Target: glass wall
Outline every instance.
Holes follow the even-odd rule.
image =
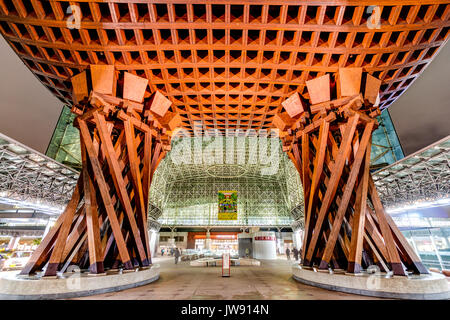
[[[81,161],[80,140],[78,128],[73,127],[73,122],[75,118],[75,114],[71,113],[69,106],[64,106],[48,147],[46,154],[49,157],[54,159],[59,162],[78,170],[81,168]]]
[[[374,132],[372,138],[371,161],[371,165],[373,169],[378,169],[391,164],[405,157],[402,149],[388,110],[386,108],[377,119],[380,125]]]
[[[431,208],[425,211],[409,212],[392,216],[397,225],[405,236],[410,244],[419,256],[426,267],[431,268],[435,268],[441,270],[445,269],[450,270],[450,217],[441,216],[443,212],[447,212],[449,208]]]
[[[78,129],[72,126],[75,115],[71,113],[69,107],[65,106],[62,111],[56,127],[46,153],[46,155],[60,162],[77,169],[81,168],[81,158]],[[388,110],[384,110],[377,119],[380,125],[373,133],[371,156],[371,164],[373,169],[378,169],[402,159],[404,155],[398,138]]]
[[[197,179],[186,182],[181,182],[173,184],[170,190],[169,198],[163,210],[163,215],[157,220],[163,225],[228,225],[267,226],[278,225],[289,226],[292,221],[289,209],[284,198],[284,191],[279,184],[267,181],[254,181],[251,179],[241,178],[230,181],[226,179],[219,178],[211,179]],[[238,193],[237,216],[237,220],[218,220],[218,190],[236,190]]]

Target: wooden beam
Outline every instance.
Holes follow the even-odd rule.
[[[316,244],[322,229],[322,224],[326,214],[327,214],[329,207],[335,195],[345,162],[351,149],[351,142],[360,116],[356,115],[350,118],[345,130],[341,144],[338,152],[338,156],[334,165],[324,198],[315,224],[312,238],[308,248],[307,254],[304,263],[306,265],[310,265],[312,257],[316,249]]]
[[[309,199],[305,198],[304,202],[308,201],[308,205],[306,207],[305,222],[305,226],[304,247],[307,248],[308,247],[308,243],[312,233],[312,228],[310,227],[314,220],[312,217],[312,215],[317,213],[311,209],[317,207],[315,206],[318,187],[319,183],[323,174],[323,168],[326,151],[327,147],[327,143],[329,128],[329,121],[323,121],[319,133],[319,146],[316,152],[314,163],[313,175],[309,195]]]
[[[55,223],[44,238],[41,243],[38,247],[33,253],[23,269],[21,270],[20,275],[26,275],[33,274],[37,269],[41,268],[46,261],[51,251],[53,244],[54,244],[63,223],[69,215],[71,208],[66,207],[63,213],[60,215]],[[76,202],[75,198],[79,196],[80,190],[80,184],[82,184],[82,177],[80,176],[77,183],[72,196],[71,201]]]
[[[98,154],[93,146],[87,125],[84,120],[78,120],[82,140],[83,139],[86,146],[96,181],[102,197],[103,203],[109,219],[120,255],[121,260],[124,265],[125,269],[133,269],[130,259],[122,233],[109,192],[109,190],[102,172],[101,166],[98,160]]]
[[[150,188],[150,176],[151,176],[150,172],[152,156],[152,136],[148,133],[146,131],[145,135],[144,150],[144,154],[142,162],[143,162],[143,168],[142,177],[143,183],[142,183],[144,202],[144,208],[148,208],[149,204]]]
[[[141,236],[138,229],[134,215],[134,214],[126,188],[120,168],[111,139],[106,129],[106,121],[103,115],[102,115],[97,112],[94,115],[94,120],[96,124],[102,144],[105,146],[105,150],[106,158],[110,168],[115,187],[121,203],[124,209],[129,223],[132,230],[132,235],[140,257],[143,266],[148,266],[149,262],[145,252]]]
[[[355,159],[351,167],[351,169],[338,210],[336,214],[332,228],[322,259],[318,268],[326,269],[330,260],[338,234],[340,230],[344,215],[347,210],[351,196],[353,192],[356,181],[359,174],[362,162],[367,151],[367,146],[372,134],[374,121],[366,125]],[[360,197],[361,201],[361,205],[365,208],[365,201],[367,197],[367,189],[363,187]],[[369,162],[370,164],[370,157]]]
[[[369,179],[369,190],[371,198],[372,203],[374,207],[375,211],[381,231],[388,253],[387,257],[395,276],[396,275],[406,275],[404,270],[396,247],[394,242],[392,233],[388,223],[386,219],[386,214],[383,207],[372,179]]]
[[[60,229],[53,249],[49,260],[47,268],[43,276],[56,276],[59,267],[62,262],[62,256],[68,235],[73,221],[73,217],[80,200],[81,194],[80,196],[81,191],[78,186],[74,191],[73,195],[70,201],[65,210],[65,217]]]
[[[104,273],[103,258],[101,250],[100,235],[99,218],[97,212],[98,208],[96,198],[96,193],[88,171],[88,161],[84,139],[79,142],[81,146],[82,166],[82,170],[84,189],[84,200],[85,206],[86,222],[90,264],[89,269],[91,274],[97,274]]]
[[[144,241],[144,246],[146,251],[148,262],[151,259],[150,254],[150,246],[148,237],[147,226],[147,210],[145,206],[142,183],[139,166],[140,162],[138,159],[135,142],[134,128],[131,121],[125,121],[124,124],[126,140],[128,155],[128,161],[130,165],[130,170],[132,178],[131,181],[134,189],[134,193],[135,203],[137,215],[137,222],[140,234],[143,235]]]
[[[365,214],[367,203],[368,181],[370,174],[370,165],[371,143],[370,140],[366,147],[366,151],[364,163],[362,180],[360,182],[360,188],[357,190],[361,192],[357,196],[353,221],[351,243],[347,271],[353,273],[359,273],[361,270],[361,260],[364,234]],[[363,148],[362,143],[359,148],[359,149]]]

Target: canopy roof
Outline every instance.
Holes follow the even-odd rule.
[[[374,1],[298,1],[290,0],[190,1],[162,0],[151,3],[139,0],[101,1],[91,0],[79,2],[62,0],[48,1],[0,0],[0,31],[14,50],[40,81],[62,101],[70,105],[72,99],[70,77],[85,69],[90,64],[114,64],[118,70],[125,70],[149,79],[151,91],[159,90],[172,101],[172,111],[180,112],[183,127],[192,130],[197,120],[206,128],[223,129],[227,128],[258,129],[271,127],[274,115],[281,110],[281,102],[293,92],[305,92],[305,81],[327,73],[336,72],[339,67],[364,67],[365,71],[382,80],[380,108],[386,108],[404,92],[431,61],[449,37],[449,6],[444,0],[412,1],[378,1],[379,6],[373,6]],[[75,19],[78,11],[82,14],[81,20]]]

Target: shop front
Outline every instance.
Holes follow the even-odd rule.
[[[221,254],[225,252],[228,252],[232,254],[237,254],[238,250],[238,243],[237,232],[210,232],[209,235],[205,232],[188,232],[188,249],[193,249],[202,251],[207,250],[212,251],[217,254]]]

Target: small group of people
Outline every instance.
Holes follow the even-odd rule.
[[[295,261],[298,261],[300,259],[301,255],[301,250],[303,249],[300,249],[300,252],[295,246],[292,251],[293,255]],[[291,251],[288,247],[286,250],[287,261],[288,260],[290,260],[290,257]]]
[[[170,248],[169,255],[172,256],[174,255],[174,248]],[[166,253],[166,251],[163,247],[161,250],[161,256],[164,256],[164,253]]]
[[[181,255],[181,251],[177,248],[170,248],[170,256],[174,256],[175,260],[175,264],[177,264],[179,259]],[[161,250],[161,256],[164,256],[165,250],[163,247]]]

